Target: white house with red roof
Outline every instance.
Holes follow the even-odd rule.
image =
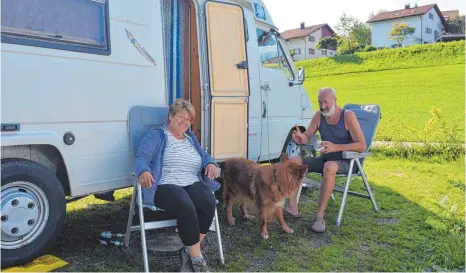
[[[396,41],[389,39],[389,36],[393,27],[394,23],[402,24],[406,23],[410,26],[415,27],[415,33],[407,37],[403,42],[403,46],[415,44],[434,43],[442,34],[445,24],[445,20],[439,8],[436,4],[414,7],[410,7],[410,5],[406,5],[404,9],[386,12],[381,13],[371,18],[367,23],[371,26],[372,32],[372,45],[376,47],[394,47],[398,46]]]
[[[321,57],[330,57],[336,55],[336,48],[327,49],[327,50],[322,49],[317,49],[317,45],[320,39],[324,38],[322,37],[332,36],[334,33],[333,29],[327,24],[322,24],[310,26],[306,27],[304,22],[300,23],[300,28],[288,30],[284,31],[281,35],[286,41],[288,48],[289,48],[294,60],[297,61],[307,59],[313,59]]]

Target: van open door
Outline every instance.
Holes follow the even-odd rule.
[[[206,16],[207,38],[210,78],[211,110],[211,156],[217,160],[224,160],[231,157],[247,157],[248,115],[248,101],[249,91],[244,23],[243,11],[241,7],[229,4],[214,2],[206,2]]]

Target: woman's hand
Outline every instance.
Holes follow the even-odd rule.
[[[151,187],[153,182],[154,182],[154,179],[152,175],[149,171],[145,171],[139,176],[138,181],[141,185],[143,188],[147,188]]]
[[[217,166],[214,165],[216,164],[208,164],[205,169],[205,175],[209,177],[211,179],[216,179],[214,178],[218,177],[218,170]]]

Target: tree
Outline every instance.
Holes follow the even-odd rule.
[[[446,33],[453,34],[464,34],[465,32],[465,15],[460,16],[450,17],[446,22]]]
[[[395,22],[393,26],[392,30],[389,36],[389,39],[394,40],[396,40],[398,44],[398,47],[402,47],[402,44],[404,40],[405,39],[410,35],[414,34],[415,30],[415,27],[411,27],[406,24],[399,24]]]
[[[354,35],[350,35],[355,26],[359,23],[358,19],[350,15],[347,15],[344,11],[343,14],[340,16],[338,24],[336,26],[337,31],[340,37],[340,39],[345,40],[348,45],[350,53],[353,53],[356,47],[356,42],[354,39]]]
[[[337,47],[337,38],[334,36],[328,36],[319,40],[319,41],[316,47],[318,48],[316,49],[325,49],[325,55],[327,55],[327,49],[336,49]]]
[[[368,25],[364,23],[360,22],[356,23],[351,31],[350,35],[357,45],[358,48],[363,48],[366,46],[371,44],[371,40],[372,36],[371,29]]]

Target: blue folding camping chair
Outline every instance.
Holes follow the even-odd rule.
[[[151,205],[143,204],[141,186],[138,182],[137,176],[135,177],[134,188],[131,200],[126,232],[124,242],[124,246],[128,248],[131,231],[140,231],[144,268],[144,272],[149,272],[145,231],[152,229],[156,229],[177,226],[177,220],[175,219],[144,222],[144,209],[148,209],[156,213],[164,210]],[[134,106],[130,109],[128,117],[128,127],[131,150],[134,158],[138,150],[139,146],[143,139],[150,129],[166,124],[168,117],[168,107],[162,107]],[[214,220],[215,230],[216,234],[220,261],[224,265],[224,259],[217,210],[215,208]],[[220,184],[214,180],[210,180],[204,177],[206,185],[211,189],[213,193],[220,188]],[[135,214],[135,206],[137,206],[139,218],[139,225],[133,225],[132,221]]]
[[[370,199],[374,209],[378,213],[378,208],[372,192],[369,185],[363,166],[366,158],[371,155],[369,152],[381,116],[380,107],[374,104],[365,105],[351,104],[346,104],[342,109],[353,111],[358,119],[360,126],[365,138],[366,146],[366,152],[362,153],[354,152],[343,152],[343,159],[351,160],[348,174],[337,174],[337,177],[346,177],[346,181],[344,189],[335,186],[334,192],[343,192],[341,204],[337,220],[337,226],[340,226],[346,201],[347,195],[351,195]],[[362,177],[362,178],[367,194],[363,194],[358,192],[349,191],[350,183],[353,177]],[[314,153],[315,150],[313,145],[301,145],[301,153],[302,155]],[[353,174],[353,168],[356,163],[357,168],[357,172]],[[309,184],[313,185],[313,183],[305,180],[303,184]],[[301,193],[301,188],[297,195],[298,201]],[[334,199],[333,194],[332,195],[332,199]],[[323,174],[319,173],[317,174],[321,175]]]

